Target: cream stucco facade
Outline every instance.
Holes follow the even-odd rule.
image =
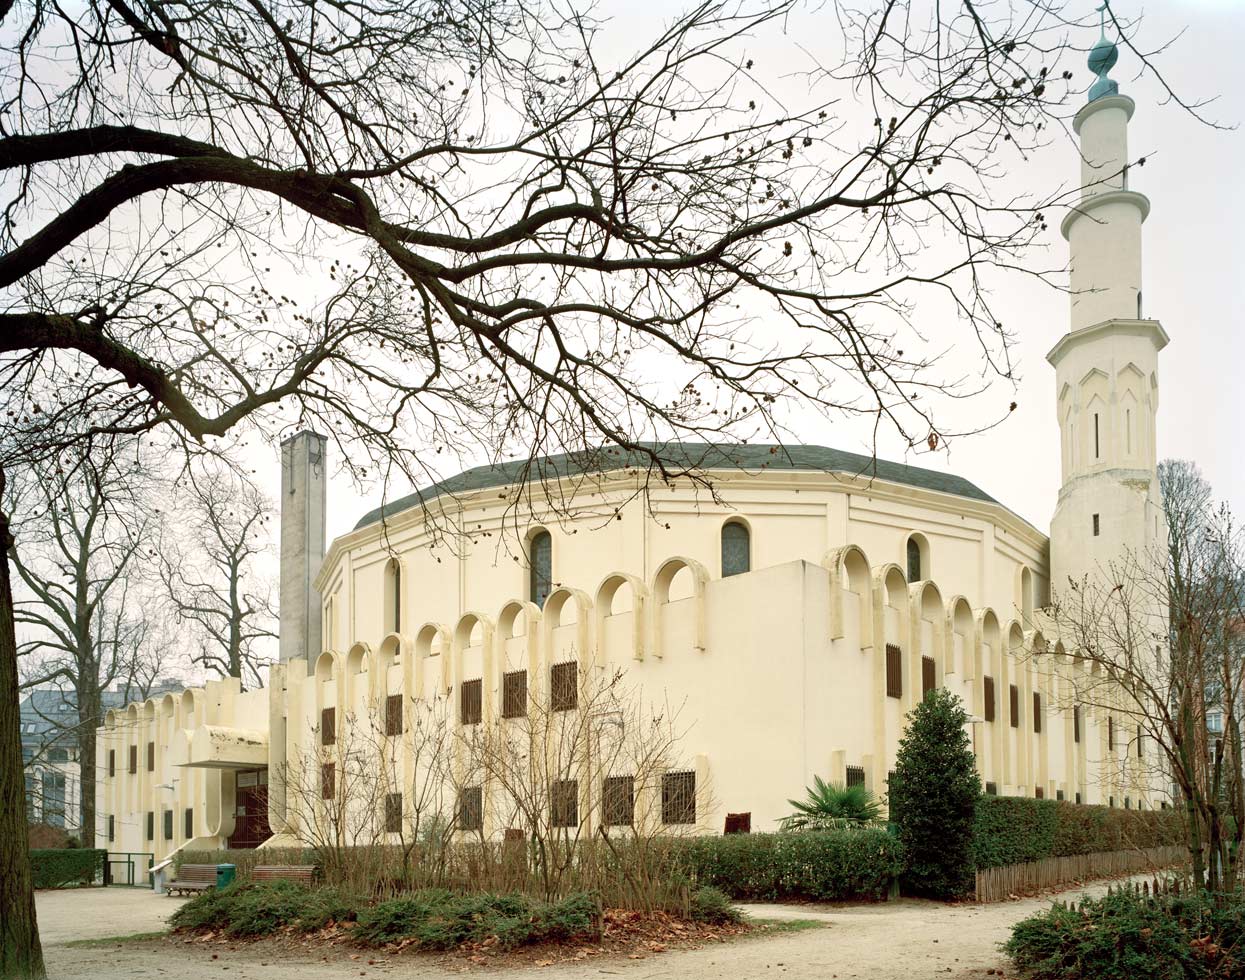
[[[1049,355],[1057,376],[1064,480],[1049,539],[971,483],[941,474],[813,447],[681,447],[713,485],[713,494],[689,480],[647,486],[633,459],[549,460],[538,492],[522,489],[508,468],[479,469],[372,514],[331,544],[313,584],[321,623],[297,622],[306,656],[285,638],[267,688],[243,693],[233,679],[111,712],[99,734],[102,765],[98,808],[109,848],[167,854],[182,846],[217,847],[238,836],[251,786],[267,782],[267,819],[278,841],[296,839],[302,817],[278,776],[292,759],[315,754],[326,707],[345,725],[376,719],[391,695],[409,702],[456,697],[470,681],[480,681],[482,716],[499,716],[504,674],[524,671],[531,698],[547,697],[553,666],[574,661],[579,678],[622,669],[645,697],[682,704],[681,771],[695,773],[697,829],[720,832],[725,813],[749,812],[754,829],[773,829],[815,774],[834,781],[861,780],[881,794],[909,711],[931,682],[959,694],[972,716],[973,742],[982,779],[996,793],[1153,807],[1161,802],[1143,765],[1129,766],[1138,742],[1108,710],[1071,710],[1081,662],[1059,642],[1043,612],[1052,586],[1165,535],[1154,475],[1157,356],[1167,338],[1158,323],[1140,318],[1140,230],[1149,204],[1123,183],[1130,100],[1113,94],[1090,103],[1076,118],[1085,158],[1086,195],[1063,224],[1072,252],[1073,328]]]

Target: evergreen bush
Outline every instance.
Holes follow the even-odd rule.
[[[1245,946],[1245,894],[1213,896],[1203,893],[1152,898],[1126,889],[1068,907],[1056,905],[1016,924],[1004,949],[1031,980],[1139,980],[1212,980],[1240,980],[1245,974],[1241,951]]]
[[[973,829],[981,787],[965,725],[968,721],[959,698],[942,688],[936,688],[908,715],[908,724],[899,746],[895,770],[887,783],[890,807],[908,863],[902,879],[904,889],[914,895],[940,899],[953,899],[970,892],[973,886]]]

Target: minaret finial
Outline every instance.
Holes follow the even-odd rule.
[[[1100,38],[1089,54],[1088,61],[1089,68],[1097,77],[1089,89],[1088,98],[1090,102],[1105,96],[1118,94],[1118,83],[1108,77],[1108,73],[1118,60],[1118,46],[1106,38],[1105,29],[1105,21],[1106,13],[1109,8],[1109,0],[1105,0],[1097,9],[1100,14]]]

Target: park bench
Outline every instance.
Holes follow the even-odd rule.
[[[252,869],[250,879],[257,882],[262,881],[285,880],[297,882],[309,886],[313,884],[318,870],[315,865],[294,865],[290,866],[257,866]]]
[[[175,892],[187,893],[207,890],[215,887],[217,876],[217,866],[213,864],[183,864],[178,870],[176,879],[169,881],[165,886],[166,892],[171,895]]]

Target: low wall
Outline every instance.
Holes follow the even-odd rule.
[[[1138,873],[1172,866],[1187,860],[1188,849],[1179,845],[1152,848],[1104,852],[1049,858],[1033,862],[990,868],[976,872],[975,899],[980,903],[1003,901],[1015,896],[1092,879]]]

